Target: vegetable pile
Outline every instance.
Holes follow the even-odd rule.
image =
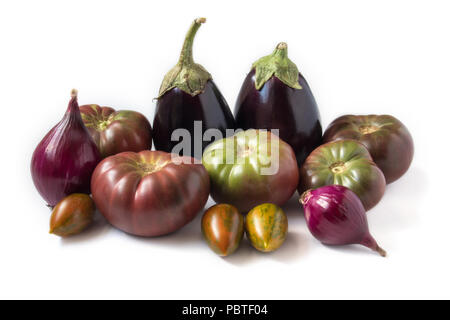
[[[271,252],[281,248],[288,236],[288,219],[282,207],[298,190],[308,229],[315,238],[326,245],[363,245],[386,257],[386,252],[379,246],[369,231],[366,212],[381,202],[387,184],[395,181],[405,174],[412,162],[414,149],[412,137],[405,125],[392,115],[343,115],[332,122],[323,134],[319,111],[310,87],[296,65],[288,57],[286,43],[279,43],[272,54],[262,57],[254,63],[239,92],[235,108],[235,118],[208,71],[193,60],[193,40],[200,26],[207,20],[199,17],[192,24],[187,33],[178,62],[164,77],[157,99],[153,128],[143,114],[130,110],[117,111],[110,107],[88,104],[78,107],[78,90],[72,90],[68,108],[61,121],[54,126],[36,147],[31,160],[31,175],[36,188],[52,212],[50,220],[50,233],[61,237],[74,236],[88,228],[98,211],[116,228],[133,235],[148,237],[163,236],[178,230],[193,220],[204,208],[209,196],[217,203],[204,212],[199,229],[211,250],[221,257],[229,256],[237,250],[244,238],[259,252]]]

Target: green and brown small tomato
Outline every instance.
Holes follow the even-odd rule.
[[[227,256],[233,253],[238,248],[244,233],[244,219],[236,207],[228,204],[218,204],[209,208],[204,214],[202,218],[201,228],[204,238],[211,249],[217,254],[221,256]]]
[[[83,231],[92,222],[95,211],[95,206],[93,201],[88,194],[75,193],[66,197],[57,204],[53,209],[50,222],[50,233],[63,237],[77,234]]]
[[[245,226],[247,237],[256,249],[263,252],[270,252],[279,248],[285,240],[288,230],[288,221],[287,217],[281,208],[274,204],[266,203],[253,208],[247,215],[245,222]]]

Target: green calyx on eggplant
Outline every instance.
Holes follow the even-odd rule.
[[[183,45],[178,63],[165,76],[159,92],[153,125],[153,138],[156,149],[168,152],[174,152],[179,154],[201,158],[203,151],[209,143],[215,141],[203,141],[203,133],[209,129],[218,129],[225,138],[227,129],[234,129],[235,125],[232,113],[226,101],[213,81],[210,73],[202,66],[194,62],[192,51],[194,38],[199,28],[207,19],[198,17],[192,24],[187,34]],[[172,150],[181,141],[172,141],[172,133],[178,129],[186,129],[190,134],[190,150],[183,148],[181,152]],[[195,122],[199,123],[201,137],[197,133]]]
[[[286,43],[279,43],[273,53],[258,60],[254,63],[241,88],[235,107],[236,126],[245,130],[252,128],[257,129],[278,129],[280,138],[290,144],[296,155],[298,166],[302,164],[310,152],[322,143],[322,129],[318,107],[308,84],[296,66],[288,57]]]
[[[287,52],[287,44],[281,41],[277,46],[272,54],[263,57],[256,61],[252,66],[255,70],[255,89],[260,90],[267,81],[273,76],[274,76],[290,87],[296,89],[303,89],[298,80],[298,76],[299,72],[297,67],[288,57]]]
[[[165,93],[174,88],[178,88],[192,96],[195,96],[203,91],[208,80],[212,79],[211,74],[202,66],[194,62],[192,50],[193,46],[193,42],[196,34],[201,25],[206,22],[206,18],[197,18],[192,24],[186,36],[178,62],[165,76],[161,85],[158,98],[161,98]]]

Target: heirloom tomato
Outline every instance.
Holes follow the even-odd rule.
[[[413,140],[408,130],[399,120],[392,116],[388,115],[368,115],[362,116],[350,115],[346,115],[338,118],[331,123],[324,134],[324,142],[345,139],[353,139],[359,141],[367,148],[378,167],[383,171],[387,183],[391,183],[401,177],[408,169],[412,160],[414,151]]]
[[[201,227],[203,236],[211,249],[217,254],[221,256],[227,256],[233,253],[238,247],[242,239],[244,231],[244,218],[234,206],[226,204],[216,204],[207,210],[202,217]]]
[[[175,155],[159,151],[142,151],[138,153],[125,152],[106,158],[95,169],[91,182],[92,196],[98,209],[112,225],[128,233],[141,236],[157,236],[167,234],[179,229],[192,220],[204,206],[209,196],[209,181],[208,174],[203,165],[194,163],[194,159],[189,157],[179,157]]]
[[[313,189],[327,185],[342,185],[350,189],[358,195],[366,210],[368,210],[377,204],[381,199],[385,190],[385,179],[382,172],[373,161],[367,149],[359,142],[352,140],[339,140],[322,145],[315,149],[306,159],[300,171],[300,183],[299,190],[300,194],[308,189]]]
[[[127,151],[137,152],[151,149],[152,143],[151,126],[145,116],[138,112],[127,110],[116,111],[112,108],[108,107],[101,107],[95,104],[81,106],[80,109],[82,119],[91,136],[96,144],[103,158],[122,152]]]
[[[282,206],[294,193],[298,184],[299,173],[294,152],[291,147],[277,136],[268,130],[252,130],[241,131],[230,137],[212,143],[205,151],[203,155],[203,163],[210,176],[211,184],[211,194],[214,200],[219,203],[228,203],[234,205],[241,213],[245,213],[257,205],[266,202],[270,202]]]
[[[250,241],[253,247],[262,252],[269,252],[274,251],[280,247],[284,242],[286,238],[288,230],[288,220],[286,215],[282,209],[275,205],[270,203],[265,203],[253,208],[247,215],[245,221],[245,226],[247,237]]]

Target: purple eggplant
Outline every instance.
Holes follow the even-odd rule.
[[[195,35],[201,24],[205,22],[206,18],[198,18],[192,24],[186,36],[178,63],[166,75],[160,88],[153,125],[154,144],[157,150],[177,153],[181,155],[192,156],[200,159],[206,146],[217,139],[221,139],[234,133],[230,132],[226,133],[226,129],[235,129],[235,123],[232,113],[226,101],[213,81],[210,73],[201,66],[193,61],[192,48]],[[212,136],[210,140],[202,138],[207,129],[218,129],[222,136]],[[184,144],[174,148],[189,137],[190,141],[183,149]],[[189,133],[191,135],[186,138],[185,133]],[[178,129],[186,129],[175,132]]]
[[[254,63],[241,88],[235,108],[236,126],[245,130],[252,128],[257,129],[278,129],[280,138],[290,144],[295,152],[298,164],[300,167],[311,151],[321,144],[322,138],[322,128],[318,108],[309,86],[304,78],[299,72],[296,66],[287,56],[287,43],[279,43],[272,54],[264,57]]]

